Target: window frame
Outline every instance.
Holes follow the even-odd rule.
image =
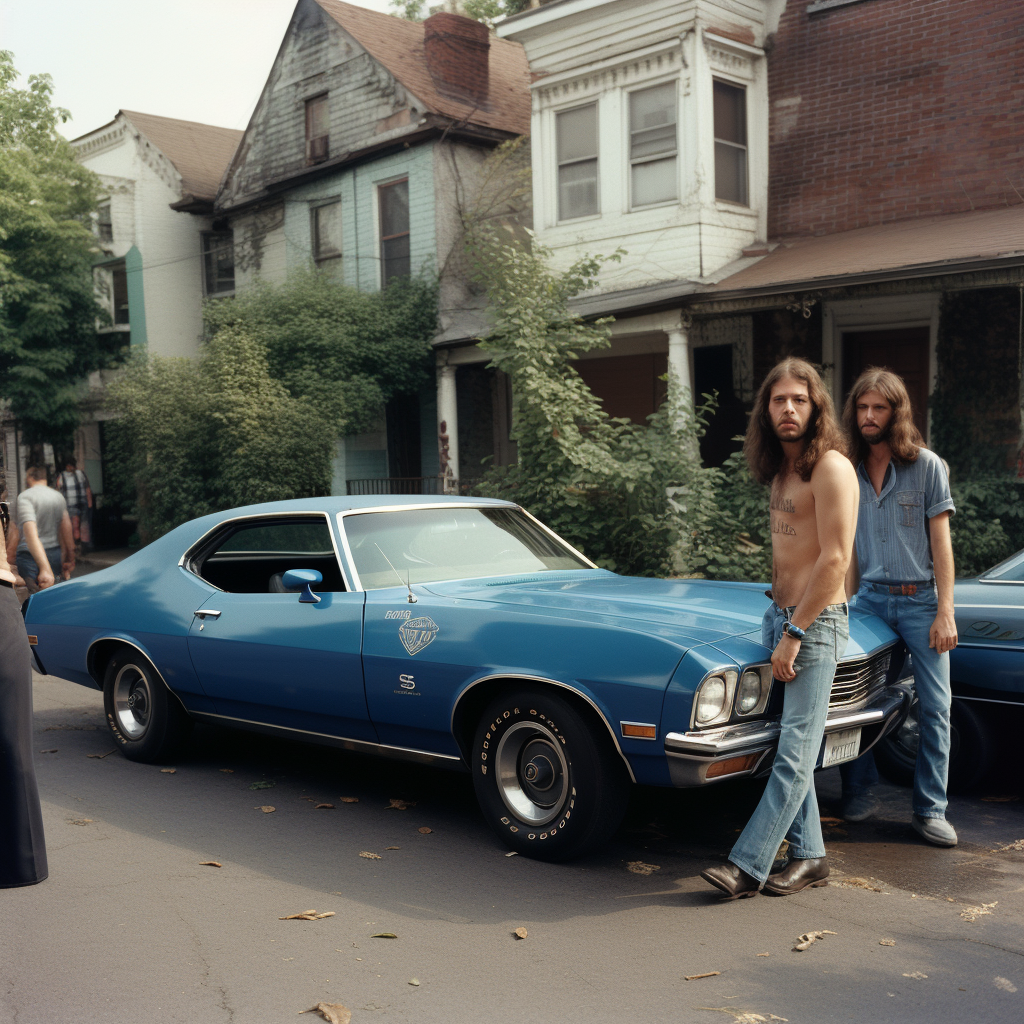
[[[679,124],[680,110],[679,77],[676,75],[670,78],[646,82],[623,90],[624,102],[625,133],[627,144],[625,153],[629,211],[643,211],[660,207],[679,205],[682,192],[680,185],[680,139]],[[676,194],[674,198],[645,204],[638,204],[634,201],[633,170],[635,166],[646,163],[651,163],[668,158],[668,153],[636,158],[632,157],[632,143],[634,132],[632,128],[632,98],[634,94],[661,87],[666,85],[674,85],[675,115],[675,147],[672,156],[675,160],[675,182]]]
[[[322,163],[330,158],[330,120],[329,91],[324,91],[304,99],[305,161],[307,165],[314,165]],[[313,104],[323,104],[327,132],[316,136],[311,135],[311,113],[314,108]],[[324,154],[315,157],[312,152],[313,144],[321,139],[326,140],[324,146]]]
[[[344,242],[341,219],[342,211],[342,204],[341,197],[337,196],[324,200],[319,200],[310,204],[310,222],[311,250],[314,263],[319,267],[327,266],[343,257]],[[320,250],[320,235],[318,219],[320,211],[330,207],[336,207],[338,220],[339,245],[336,250],[322,254]]]
[[[553,111],[552,124],[554,164],[554,184],[555,220],[557,224],[571,223],[602,217],[601,186],[601,111],[600,97],[595,97],[589,101],[565,106]],[[560,173],[563,166],[592,162],[595,166],[596,211],[572,217],[563,217],[561,207],[561,186]],[[563,161],[559,161],[559,119],[561,115],[584,109],[593,106],[595,113],[596,139],[593,156]]]
[[[746,141],[742,144],[719,138],[715,131],[713,108],[712,106],[712,155],[715,178],[715,203],[723,203],[734,208],[751,209],[750,200],[750,129],[749,120],[748,85],[731,80],[716,73],[712,77],[712,105],[714,102],[714,88],[716,84],[739,91],[743,96],[744,137]],[[740,151],[744,154],[744,168],[743,201],[719,197],[717,193],[717,172],[718,168],[715,150],[720,143]]]
[[[209,230],[201,232],[201,266],[203,293],[204,297],[223,297],[233,295],[236,289],[233,230],[229,229],[219,231]],[[214,238],[223,238],[230,237],[232,281],[231,287],[217,290],[210,290],[210,266],[209,259],[216,250],[210,246],[210,241]],[[217,247],[217,249],[227,249],[227,245]]]
[[[409,188],[410,176],[405,174],[376,184],[377,216],[376,220],[380,289],[386,288],[392,279],[397,279],[400,275],[387,276],[386,271],[387,262],[384,253],[385,242],[405,237],[409,240],[409,271],[405,278],[412,277],[411,226],[411,198]],[[384,191],[404,183],[406,187],[406,200],[407,226],[405,232],[398,232],[385,236],[383,227],[384,211],[382,199]]]
[[[99,202],[97,206],[96,224],[96,236],[101,243],[106,242],[112,244],[113,240],[112,201],[108,198]],[[107,215],[107,219],[103,220],[100,213],[105,210]],[[106,227],[107,231],[103,230]]]

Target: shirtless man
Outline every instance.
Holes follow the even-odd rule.
[[[762,888],[774,895],[786,895],[826,883],[828,872],[812,776],[822,740],[833,677],[848,640],[845,576],[850,563],[856,527],[859,495],[856,477],[829,395],[815,369],[806,361],[790,358],[778,364],[760,386],[743,447],[753,476],[771,486],[770,510],[773,551],[772,603],[762,623],[762,642],[772,650],[773,676],[785,689],[779,744],[768,784],[759,805],[731,851],[727,864],[704,869],[702,876],[732,899],[755,895]],[[790,861],[782,871],[769,873],[783,837],[789,840]]]

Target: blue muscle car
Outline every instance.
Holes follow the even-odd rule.
[[[522,853],[554,861],[575,856],[605,840],[622,819],[631,783],[686,787],[770,772],[784,688],[772,681],[768,650],[760,644],[760,620],[768,602],[762,585],[623,577],[598,568],[517,505],[488,499],[373,497],[308,499],[264,504],[210,515],[183,525],[116,566],[32,596],[25,617],[40,669],[103,691],[108,724],[124,756],[145,762],[166,759],[195,719],[470,771],[484,816],[507,844]],[[895,635],[877,617],[854,616],[849,649],[836,675],[820,762],[825,766],[856,756],[900,723],[910,692],[896,682],[904,655]]]
[[[1024,550],[976,577],[957,579],[954,585],[954,608],[959,645],[950,653],[951,686],[954,699],[951,711],[950,790],[965,790],[980,781],[993,766],[996,752],[993,727],[997,717],[1003,718],[1024,706]],[[915,698],[902,728],[893,731],[877,749],[878,766],[893,780],[908,785],[912,783],[918,745],[917,702]]]

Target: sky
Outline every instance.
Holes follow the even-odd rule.
[[[112,121],[120,108],[239,129],[246,127],[284,35],[296,0],[7,0],[0,0],[0,49],[11,50],[24,86],[28,74],[48,73],[54,78],[54,104],[68,109],[73,117],[61,129],[70,140]],[[388,12],[390,0],[359,0],[358,6]]]

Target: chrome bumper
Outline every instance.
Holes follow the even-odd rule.
[[[672,784],[680,789],[710,784],[727,779],[766,773],[770,768],[781,730],[779,721],[760,721],[736,724],[710,730],[667,734],[664,740]],[[856,710],[839,709],[829,713],[824,732],[828,734],[857,727],[867,728],[868,734],[862,736],[861,754],[865,752],[901,723],[912,699],[912,679],[887,687],[866,706]],[[716,763],[753,754],[760,754],[750,767],[707,778],[708,769]]]

